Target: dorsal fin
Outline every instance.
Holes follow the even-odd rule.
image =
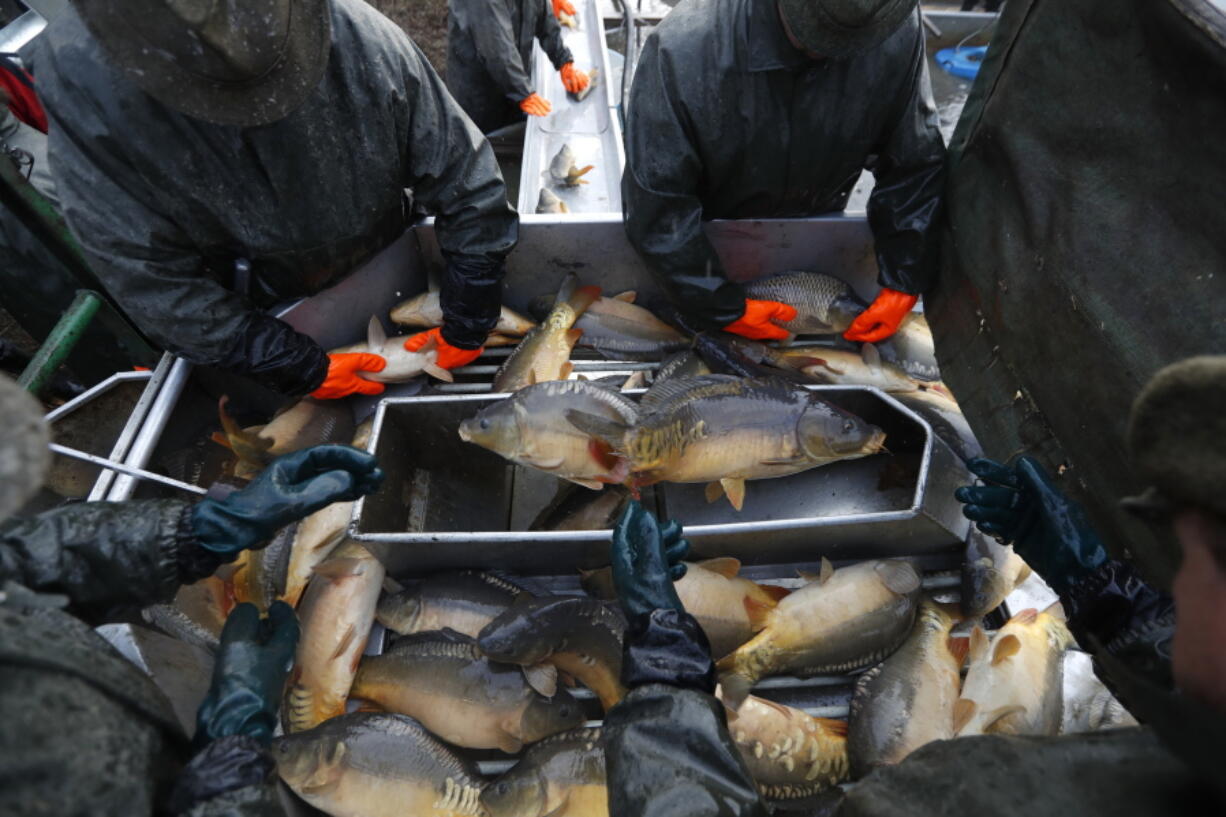
[[[769,613],[774,610],[774,605],[764,603],[750,596],[743,596],[743,605],[748,617],[751,630],[756,633],[767,627]]]
[[[992,665],[996,666],[1019,652],[1021,648],[1021,644],[1020,639],[1015,635],[1007,634],[1002,637],[998,637],[993,648]]]
[[[733,557],[717,557],[696,562],[694,565],[710,572],[716,573],[728,579],[736,578],[741,567],[741,562],[737,559]]]
[[[633,304],[635,301],[637,293],[633,290],[629,290],[613,296],[612,299],[621,301]]]
[[[644,412],[654,410],[667,402],[689,394],[698,388],[707,389],[720,385],[737,384],[740,379],[729,375],[708,374],[691,377],[674,377],[655,383],[639,400],[640,410]]]
[[[865,364],[874,369],[882,367],[882,361],[880,353],[876,346],[872,343],[864,343],[861,348],[861,357]]]
[[[387,335],[380,321],[377,316],[372,315],[368,323],[368,334],[367,341],[368,351],[374,353],[380,353],[387,341]]]

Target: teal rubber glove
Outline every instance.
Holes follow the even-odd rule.
[[[658,609],[685,611],[672,583],[685,575],[686,566],[682,561],[688,552],[690,544],[681,537],[682,528],[678,522],[670,521],[663,526],[636,500],[631,500],[614,528],[610,559],[615,590],[624,611],[630,620]]]
[[[204,499],[192,509],[191,526],[196,539],[206,549],[231,558],[243,550],[262,546],[283,526],[299,520],[336,501],[352,501],[377,490],[385,477],[373,455],[348,446],[338,445],[320,445],[279,457],[246,486],[222,500]]]
[[[1013,545],[1018,553],[1058,592],[1065,592],[1079,580],[1107,561],[1107,553],[1080,505],[1071,501],[1063,494],[1037,460],[1022,456],[1009,467],[983,457],[972,459],[967,467],[986,484],[958,488],[954,496],[964,504],[963,515],[976,522],[981,531]]]
[[[196,745],[201,746],[222,737],[244,735],[267,744],[271,741],[284,686],[299,638],[299,626],[293,608],[278,600],[270,606],[267,618],[261,618],[256,607],[248,602],[237,605],[228,618],[222,631],[214,666],[211,686],[197,713]]]

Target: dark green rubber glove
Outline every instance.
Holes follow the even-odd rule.
[[[228,618],[221,634],[210,688],[197,713],[196,745],[201,746],[222,737],[244,735],[266,743],[271,741],[284,686],[299,638],[299,626],[293,608],[278,600],[270,606],[267,618],[261,618],[256,607],[248,602],[237,605]]]
[[[1080,505],[1069,500],[1059,489],[1036,459],[1021,456],[1009,467],[985,458],[972,458],[967,467],[986,484],[979,486],[965,486],[956,490],[955,497],[964,504],[963,515],[976,522],[981,531],[1013,545],[1018,553],[1058,592],[1063,592],[1108,560],[1107,553]]]
[[[262,546],[283,526],[299,520],[334,502],[354,500],[377,490],[385,477],[373,455],[348,446],[338,445],[320,445],[279,457],[246,486],[222,500],[205,499],[193,508],[191,520],[193,533],[204,548],[226,556],[234,556],[243,550]]]
[[[631,500],[614,528],[610,557],[614,586],[623,609],[629,619],[661,608],[685,612],[672,583],[685,575],[686,566],[682,561],[688,552],[690,543],[681,538],[681,525],[673,520],[662,526],[637,500]]]

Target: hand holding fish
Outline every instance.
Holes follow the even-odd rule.
[[[588,76],[584,73],[576,70],[573,62],[568,62],[562,66],[559,71],[562,82],[567,91],[573,94],[578,94],[586,88],[589,82]]]
[[[378,355],[367,353],[329,353],[329,367],[323,384],[310,395],[317,399],[337,399],[357,393],[368,395],[378,395],[385,389],[384,385],[360,377],[358,371],[380,372],[386,367],[386,360]]]
[[[631,501],[614,528],[611,551],[611,563],[614,586],[623,609],[630,620],[659,609],[685,610],[672,583],[685,575],[687,566],[682,562],[689,550],[689,543],[681,537],[682,527],[674,520],[662,525],[637,501]]]
[[[191,528],[201,546],[225,557],[233,557],[243,550],[258,547],[269,540],[280,527],[301,519],[334,502],[355,500],[378,489],[385,476],[373,456],[357,449],[340,445],[320,445],[278,457],[247,486],[221,500],[207,498],[196,505],[191,511]]]
[[[786,340],[791,336],[787,330],[777,325],[778,322],[787,322],[797,318],[797,311],[794,307],[774,301],[747,299],[744,314],[738,319],[725,327],[726,331],[752,339]]]
[[[436,343],[437,352],[436,365],[441,368],[450,370],[467,365],[479,357],[484,352],[484,347],[479,347],[475,349],[464,349],[452,345],[444,339],[441,328],[436,327],[410,336],[404,343],[405,351],[415,352],[426,346],[432,338]]]
[[[855,319],[843,335],[845,339],[859,342],[878,343],[887,339],[897,332],[901,323],[918,301],[918,296],[901,292],[887,288],[883,288],[869,307]]]
[[[955,497],[964,504],[963,513],[985,533],[1014,544],[1016,551],[1059,593],[1107,560],[1106,551],[1080,505],[1068,500],[1036,459],[1022,456],[1009,467],[985,458],[975,458],[968,463],[968,468],[986,484],[979,486],[963,486],[955,491]]]

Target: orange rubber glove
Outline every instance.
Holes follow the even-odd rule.
[[[789,321],[797,318],[797,310],[793,307],[779,302],[763,300],[746,299],[745,313],[738,319],[725,327],[725,331],[737,334],[747,338],[758,340],[787,340],[791,334],[785,329],[776,325],[775,321]]]
[[[869,307],[856,318],[844,334],[844,338],[851,341],[875,343],[886,340],[898,330],[901,322],[918,301],[918,296],[901,292],[887,288],[883,288]]]
[[[572,61],[563,65],[560,70],[560,75],[564,86],[567,91],[573,94],[578,94],[588,86],[589,82],[588,76],[584,73],[576,70]]]
[[[546,116],[552,111],[551,104],[546,100],[534,92],[520,103],[520,109],[527,114],[537,116]]]
[[[577,11],[569,0],[552,0],[553,11],[556,17],[560,17],[562,13],[568,14],[572,16],[577,16]]]
[[[404,344],[405,351],[416,352],[424,346],[433,338],[437,347],[437,354],[436,363],[439,367],[450,370],[469,364],[483,353],[484,347],[471,350],[455,347],[445,341],[442,336],[440,328],[434,328],[426,331],[417,333],[407,338]]]
[[[309,396],[319,399],[338,399],[357,393],[368,395],[376,395],[382,393],[385,388],[384,384],[362,378],[357,373],[361,371],[378,372],[386,368],[386,361],[382,356],[369,353],[342,353],[328,355],[329,367],[323,384]]]

